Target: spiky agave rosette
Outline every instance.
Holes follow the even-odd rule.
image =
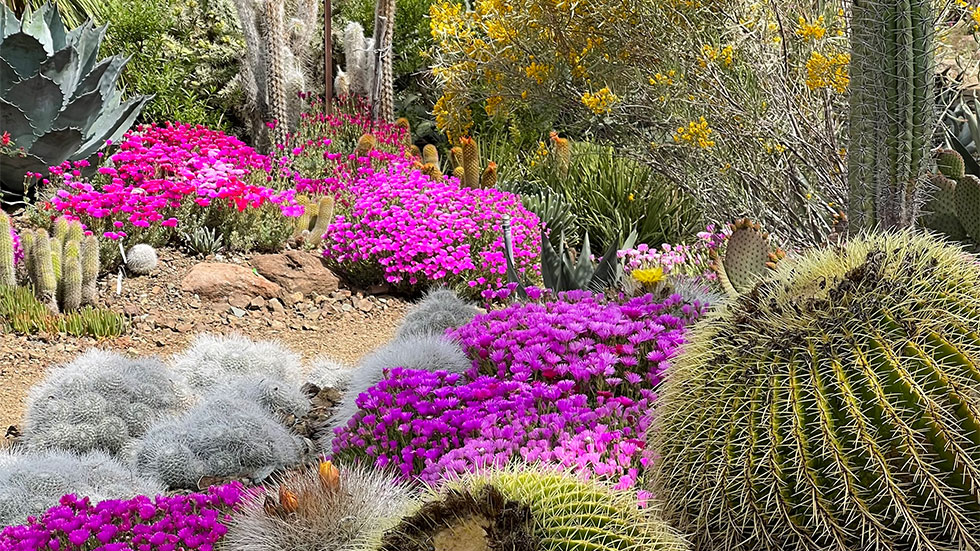
[[[571,473],[550,467],[515,464],[509,467],[468,474],[446,481],[439,494],[430,497],[429,503],[441,500],[445,503],[486,500],[493,506],[472,507],[456,520],[445,516],[441,522],[429,522],[434,528],[427,534],[437,551],[448,551],[454,549],[535,549],[541,551],[584,551],[601,549],[608,551],[685,551],[689,548],[683,537],[659,518],[658,510],[651,504],[641,509],[635,492],[616,490],[595,480],[585,480]],[[386,544],[398,542],[399,532],[419,534],[418,526],[404,523],[386,535]],[[490,527],[484,530],[485,547],[464,545],[473,543],[474,525]],[[529,535],[524,537],[521,507],[529,511]],[[500,527],[505,520],[515,532],[508,535],[492,529]],[[474,523],[473,511],[483,515],[483,523]],[[499,547],[492,545],[506,542],[509,546]],[[387,545],[383,549],[393,551],[394,547]],[[497,518],[489,518],[489,513],[497,514]],[[442,545],[436,539],[442,536]]]
[[[697,550],[942,550],[979,548],[980,536],[980,269],[962,250],[913,232],[856,237],[843,247],[816,250],[699,323],[659,394],[650,444],[657,452],[652,489],[680,529],[693,534]]]

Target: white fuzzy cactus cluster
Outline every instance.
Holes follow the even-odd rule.
[[[111,456],[101,451],[96,451],[79,454],[58,450],[18,453],[0,450],[0,527],[25,522],[27,517],[39,515],[57,503],[63,495],[70,494],[89,497],[93,502],[108,499],[126,499],[139,495],[153,496],[166,490],[160,482],[152,478],[135,476],[130,469]]]
[[[442,288],[430,292],[415,306],[408,312],[397,331],[396,338],[400,338],[412,335],[444,335],[447,329],[454,329],[469,323],[480,311],[476,306],[462,299],[455,293],[448,289]]]
[[[197,337],[190,347],[184,353],[174,356],[171,361],[172,368],[184,377],[191,388],[198,392],[204,392],[218,385],[239,377],[254,375],[262,375],[269,378],[280,380],[299,387],[302,382],[302,369],[301,358],[293,352],[274,342],[268,341],[253,342],[243,336],[234,334],[223,336],[204,334]]]
[[[261,479],[272,473],[275,469],[293,466],[302,461],[303,441],[282,424],[270,410],[255,402],[241,400],[237,397],[216,392],[205,397],[182,416],[155,424],[146,435],[124,451],[123,455],[129,460],[137,473],[161,479],[169,488],[197,489],[203,477],[234,477],[243,475]]]
[[[158,260],[156,251],[152,246],[145,244],[138,244],[133,246],[127,251],[125,261],[127,270],[131,273],[137,275],[145,275],[150,273],[157,268]]]
[[[144,434],[154,421],[177,412],[185,406],[186,397],[181,379],[157,358],[128,358],[117,353],[93,349],[67,364],[51,370],[43,381],[31,389],[28,396],[24,428],[24,443],[31,449],[57,449],[79,452],[98,450],[115,453],[131,440]]]

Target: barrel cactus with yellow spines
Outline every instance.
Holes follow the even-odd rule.
[[[659,393],[650,440],[656,456],[650,487],[678,528],[692,535],[696,550],[929,551],[980,549],[980,270],[973,256],[928,236],[908,232],[855,236],[846,245],[813,251],[699,322]]]

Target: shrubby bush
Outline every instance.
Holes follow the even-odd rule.
[[[139,494],[154,495],[164,490],[163,486],[155,479],[137,476],[125,466],[104,452],[94,451],[81,454],[57,450],[37,451],[0,451],[0,527],[26,522],[29,516],[37,516],[57,505],[62,497],[69,494],[97,501],[107,499],[125,499]],[[8,537],[15,541],[20,538],[6,530],[0,535],[0,544],[9,542]]]

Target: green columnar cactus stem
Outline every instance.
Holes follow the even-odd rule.
[[[71,312],[80,308],[82,301],[82,293],[83,273],[81,260],[80,243],[76,241],[69,241],[65,244],[63,256],[63,275],[61,285],[61,312]]]
[[[267,28],[267,36],[265,42],[268,83],[268,98],[270,113],[276,124],[272,132],[273,144],[284,144],[289,130],[289,110],[285,66],[286,34],[284,26],[283,2],[279,0],[265,0],[265,16]]]
[[[81,223],[77,220],[69,221],[66,236],[63,241],[67,243],[69,241],[74,241],[81,243],[84,237],[84,230]]]
[[[31,268],[31,258],[33,254],[35,239],[34,231],[28,230],[20,233],[21,243],[24,253],[24,258],[21,264],[24,268],[24,273],[26,273],[26,281],[30,283],[33,288],[37,289],[37,283],[34,278],[34,274]]]
[[[11,221],[8,215],[4,212],[0,210],[0,286],[12,286],[16,285],[16,277],[14,248],[13,237],[11,233]]]
[[[84,238],[81,245],[82,281],[81,300],[81,304],[86,305],[95,305],[97,294],[97,280],[100,267],[99,244],[97,238],[93,235],[89,235]]]
[[[52,258],[52,241],[45,230],[41,229],[34,234],[30,268],[35,287],[35,292],[40,302],[44,304],[54,313],[58,313],[57,294],[58,280],[55,275]]]
[[[464,183],[466,187],[475,188],[479,187],[481,171],[480,166],[479,148],[477,142],[472,137],[462,137],[460,139],[463,158],[463,164],[465,181]]]
[[[885,229],[910,227],[916,220],[922,197],[921,186],[931,169],[928,151],[933,130],[934,94],[934,54],[933,43],[935,12],[932,0],[854,0],[851,4],[851,49],[849,97],[850,109],[848,160],[849,205],[848,212],[849,231],[853,234],[876,226]]]
[[[54,220],[52,228],[52,238],[64,242],[68,236],[69,228],[69,221],[65,216],[60,216]]]
[[[423,163],[428,164],[432,164],[438,167],[440,162],[438,151],[435,145],[431,144],[426,144],[422,150],[423,158]]]
[[[64,247],[64,243],[61,237],[50,237],[50,244],[52,267],[55,279],[60,283],[62,275],[62,258]]]
[[[311,231],[310,244],[315,247],[319,246],[333,218],[334,202],[333,196],[327,196],[319,199],[318,210],[315,225]]]
[[[699,551],[927,551],[980,549],[980,326],[980,273],[974,259],[955,247],[908,230],[901,233],[855,237],[844,245],[815,250],[698,323],[658,394],[649,444],[655,457],[650,486],[676,527],[689,534]]]

